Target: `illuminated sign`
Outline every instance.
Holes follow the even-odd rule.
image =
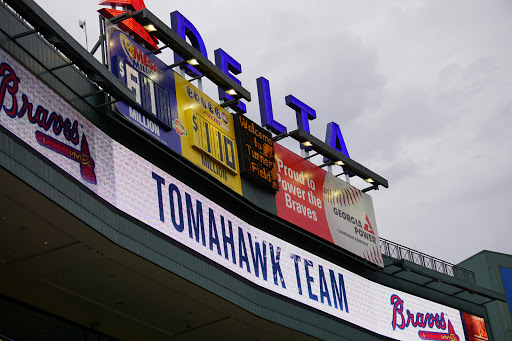
[[[147,32],[144,27],[131,18],[129,18],[118,24],[119,28],[134,35],[135,39],[140,43],[145,43],[156,49],[157,47],[158,40]],[[104,5],[121,6],[132,11],[137,11],[146,8],[143,0],[104,0],[98,5]],[[103,8],[97,11],[108,19],[124,14],[126,11],[114,9]]]
[[[241,170],[267,187],[277,191],[279,187],[277,180],[277,176],[274,151],[274,145],[271,133],[261,127],[242,115],[235,115],[235,127],[237,130],[237,142],[239,150]]]
[[[269,81],[263,77],[258,77],[257,82],[261,121],[261,125],[267,128],[273,133],[278,135],[286,132],[287,128],[274,119],[270,91]],[[207,51],[203,40],[198,30],[187,18],[177,11],[171,12],[171,25],[173,30],[184,40],[188,40],[191,46],[207,58]],[[286,105],[295,110],[298,129],[303,130],[309,134],[309,121],[316,118],[316,111],[292,95],[289,95],[285,97]],[[222,49],[217,49],[215,52],[215,63],[218,68],[233,80],[240,85],[242,83],[234,76],[241,73],[243,67],[234,58]],[[349,154],[339,127],[335,122],[330,122],[326,128],[326,133],[325,144],[326,144],[344,154],[349,158]],[[218,87],[219,99],[222,103],[229,101],[226,105],[237,113],[246,113],[245,104],[239,101],[235,101],[232,96],[236,96],[233,89],[228,90]],[[175,59],[175,63],[179,63],[186,74],[196,79],[204,76],[196,69],[187,63],[180,63],[184,60],[178,53],[174,52]],[[129,0],[111,0],[103,3],[108,3],[117,4],[122,2],[127,7],[127,3],[134,8],[138,6],[141,8],[144,6],[142,2],[135,5]],[[357,175],[361,176],[366,181],[373,182],[364,175],[359,172],[351,172],[344,168],[347,175],[351,177]],[[376,182],[369,189],[377,189],[379,185],[387,187],[387,181],[384,183]],[[324,155],[324,162],[335,161],[339,160],[328,160]],[[299,148],[308,148],[301,144]]]
[[[175,11],[170,14],[171,22],[171,26],[174,31],[184,40],[189,40],[192,46],[208,59],[206,48],[201,36],[198,31],[193,24],[178,11]],[[185,64],[183,66],[187,75],[194,77],[201,76],[201,73],[191,65]],[[175,62],[179,62],[184,59],[176,53],[174,52]]]
[[[134,93],[139,107],[133,108],[123,101],[115,104],[117,111],[135,125],[160,142],[179,153],[181,151],[179,134],[172,129],[174,120],[178,119],[174,81],[174,72],[147,50],[120,31],[110,26],[107,33],[109,50],[111,72],[117,77]]]
[[[10,131],[32,148],[76,179],[95,193],[103,193],[102,197],[109,201],[113,196],[112,190],[113,179],[107,175],[100,159],[104,157],[113,158],[110,139],[79,114],[77,110],[56,94],[43,82],[0,49],[0,124],[6,129]]]
[[[467,312],[460,312],[463,319],[465,326],[466,337],[468,341],[488,341],[489,339],[484,319],[480,317],[466,313]]]
[[[96,185],[97,181],[95,170],[95,163],[91,155],[86,135],[82,133],[80,151],[74,148],[66,143],[78,144],[80,140],[79,127],[77,120],[71,121],[69,118],[55,112],[55,103],[49,102],[43,104],[37,96],[32,97],[28,92],[22,92],[20,102],[18,91],[22,89],[19,78],[14,70],[8,63],[1,61],[0,66],[0,75],[2,78],[0,85],[0,109],[4,110],[6,115],[11,118],[25,120],[35,127],[35,139],[40,145],[45,147],[78,163],[79,165],[81,178],[91,184]]]
[[[216,66],[220,69],[225,73],[238,84],[241,85],[241,81],[236,78],[233,74],[239,74],[242,72],[241,68],[241,64],[223,50],[218,48],[215,52],[215,60]],[[229,107],[237,113],[241,114],[246,113],[246,108],[245,104],[240,100],[238,105],[234,104]],[[219,95],[219,100],[222,101],[224,100],[227,101],[233,100],[233,97],[226,93],[223,89],[219,87],[218,89]]]
[[[199,167],[238,193],[242,194],[232,115],[175,72],[144,48],[116,28],[109,28],[109,42],[110,66],[112,73],[120,79],[135,95],[139,107],[133,108],[124,102],[117,102],[116,107],[117,111],[143,131],[193,162]]]
[[[272,103],[270,89],[269,81],[263,77],[257,78],[257,86],[259,102],[261,121],[261,125],[270,129],[274,134],[279,134],[284,133],[288,130],[284,125],[274,120]]]
[[[371,197],[285,148],[275,143],[275,150],[279,187],[279,191],[276,195],[276,201],[278,216],[379,266],[384,267],[381,253],[374,212]]]
[[[235,140],[235,134],[233,116],[192,84],[179,75],[175,73],[176,94],[179,122],[185,134],[181,134],[181,154],[222,183],[242,195],[237,148]]]
[[[466,340],[462,318],[458,310],[370,281],[306,250],[274,236],[248,223],[219,204],[207,198],[112,139],[86,119],[71,106],[6,53],[0,49],[0,124],[9,131],[113,206],[189,249],[200,254],[228,271],[249,281],[255,285],[349,323],[390,338],[404,340],[440,339]],[[54,152],[34,138],[38,131],[46,130],[45,134],[65,144],[78,142],[79,132],[73,129],[75,123],[80,132],[87,137],[91,157],[94,161],[97,184],[92,184],[82,177],[75,160]],[[288,167],[287,173],[313,187],[308,173],[295,173]],[[59,135],[59,125],[46,125],[51,117],[66,123]],[[209,99],[198,93],[200,106],[209,108]],[[47,108],[48,112],[60,112],[61,116],[44,115],[44,110],[37,108]],[[186,90],[187,81],[178,87],[188,97]],[[221,114],[214,124],[223,123]],[[197,113],[203,113],[197,108],[191,108]],[[216,106],[211,105],[214,115]],[[478,336],[486,335],[480,330]],[[197,91],[191,87],[192,95]]]

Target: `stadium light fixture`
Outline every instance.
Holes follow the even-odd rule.
[[[155,26],[151,24],[149,24],[145,26],[144,25],[144,29],[148,32],[155,32],[157,30]]]

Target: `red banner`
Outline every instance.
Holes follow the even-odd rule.
[[[327,172],[296,154],[279,145],[274,144],[279,185],[279,191],[276,195],[276,200],[278,216],[377,265],[383,266],[371,197]]]

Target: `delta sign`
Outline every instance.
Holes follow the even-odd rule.
[[[269,80],[260,76],[257,80],[258,97],[260,109],[261,125],[276,134],[287,132],[287,127],[274,119]],[[184,40],[188,39],[193,47],[208,59],[206,47],[201,35],[193,23],[176,10],[170,14],[171,20],[171,27]],[[291,94],[285,98],[286,105],[295,111],[298,128],[310,133],[309,121],[316,118],[316,111]],[[240,85],[240,80],[234,76],[242,72],[241,64],[221,48],[214,51],[215,65]],[[127,19],[121,23],[121,29],[129,31],[139,43],[145,43],[148,47],[156,48],[155,41],[142,26],[131,19]],[[338,124],[332,122],[327,125],[325,142],[332,147],[350,157]],[[129,11],[135,11],[145,8],[143,0],[104,0],[99,5],[117,5],[125,8]],[[124,11],[103,8],[98,11],[106,17],[110,18],[124,13]],[[186,74],[192,77],[198,77],[202,74],[191,65],[184,64]],[[242,100],[238,103],[228,106],[237,113],[246,113],[246,107]],[[220,101],[228,101],[234,98],[218,87]],[[175,63],[183,59],[175,53]],[[141,35],[140,28],[144,31]]]
[[[275,193],[278,216],[381,267],[383,263],[372,202],[370,197],[356,188],[340,180],[313,164],[273,143],[271,135],[244,118],[245,106],[242,101],[229,107],[238,114],[233,115],[164,63],[138,42],[154,47],[145,35],[133,39],[114,25],[107,25],[108,51],[111,71],[130,89],[135,93],[138,106],[134,108],[123,102],[115,103],[115,109],[141,130],[191,161],[224,185],[242,196],[241,172]],[[274,119],[269,81],[261,76],[257,81],[261,120],[262,125],[275,134],[285,133],[288,129]],[[172,28],[184,40],[188,39],[195,48],[207,57],[204,41],[195,26],[176,10],[170,15]],[[295,111],[298,127],[310,133],[309,121],[316,118],[316,111],[292,95],[285,97],[286,105]],[[241,65],[221,48],[215,51],[215,65],[236,82],[242,84],[234,75],[241,73]],[[327,124],[326,144],[349,156],[340,128],[335,122]],[[108,4],[117,4],[133,10],[144,8],[143,2],[128,1],[109,1]],[[198,70],[185,62],[183,72],[193,77],[201,76]],[[309,174],[309,178],[295,179],[287,175],[291,172]],[[233,99],[219,87],[219,101]],[[175,54],[175,63],[183,59]],[[136,31],[130,30],[131,35],[137,35]]]

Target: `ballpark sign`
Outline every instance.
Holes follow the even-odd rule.
[[[391,338],[403,340],[469,340],[464,331],[464,323],[458,310],[372,282],[300,247],[278,238],[243,220],[227,207],[222,206],[193,189],[112,139],[85,118],[41,81],[0,49],[0,124],[7,130],[113,206],[154,229],[163,236],[168,236],[190,250],[209,259],[228,271],[259,287],[368,330]],[[317,208],[321,205],[334,205],[323,200],[299,213],[313,221],[323,219]],[[308,173],[290,174],[307,185],[312,179]],[[300,196],[312,201],[320,195],[316,191],[311,194],[301,191]],[[363,228],[365,223],[358,217]]]
[[[285,148],[276,143],[275,150],[279,188],[276,198],[278,216],[381,267],[384,266],[380,250],[373,206],[371,197]]]

